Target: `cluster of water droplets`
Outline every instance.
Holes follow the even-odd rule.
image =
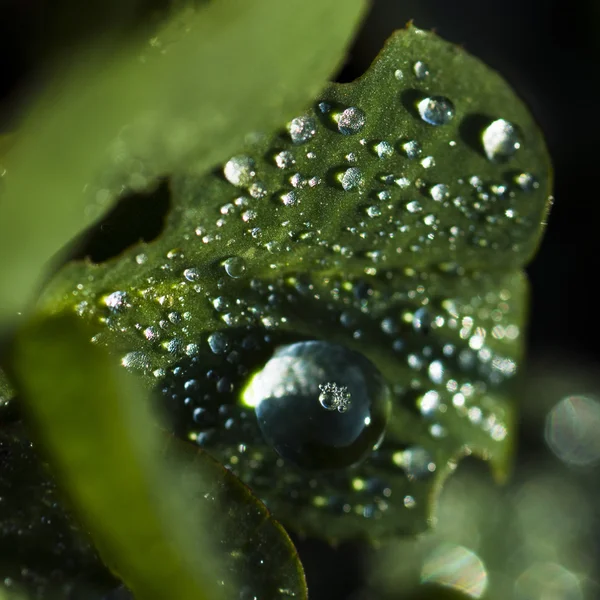
[[[142,339],[149,349],[122,352],[122,365],[155,379],[157,395],[177,434],[212,452],[256,491],[270,506],[290,515],[289,506],[308,506],[329,515],[355,515],[357,533],[364,519],[382,519],[384,515],[424,508],[433,475],[455,467],[454,454],[469,451],[456,432],[465,432],[476,450],[505,442],[508,418],[497,390],[518,371],[513,351],[520,334],[520,321],[513,316],[515,280],[464,269],[447,256],[461,247],[519,250],[518,225],[530,232],[517,207],[540,188],[535,175],[521,169],[507,170],[495,179],[471,173],[439,178],[440,168],[457,146],[465,147],[458,130],[466,111],[460,100],[432,92],[418,92],[407,107],[400,92],[407,83],[417,89],[431,89],[432,69],[422,60],[388,73],[396,104],[379,110],[399,112],[411,126],[389,135],[368,105],[343,105],[325,98],[310,112],[292,119],[284,130],[229,159],[207,185],[223,203],[198,212],[198,221],[181,231],[181,244],[158,256],[151,247],[131,258],[140,268],[158,264],[137,289],[108,289],[95,304],[82,293],[76,308],[80,315],[98,316],[101,323],[124,339],[123,347],[139,347]],[[490,119],[478,130],[477,147],[471,150],[486,165],[509,164],[524,144],[519,127],[500,117]],[[396,258],[410,252],[420,257],[431,249],[433,259],[425,270],[396,265]],[[406,131],[447,132],[442,152],[436,137],[406,135]],[[194,179],[175,181],[181,194],[194,197]],[[497,233],[507,221],[515,225],[501,248]],[[107,335],[101,330],[93,341],[101,343]]]

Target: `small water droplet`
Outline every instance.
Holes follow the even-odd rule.
[[[487,126],[483,132],[482,137],[482,141],[485,153],[489,160],[494,161],[504,160],[510,158],[521,147],[520,137],[516,127],[511,123],[503,119],[497,119]]]
[[[207,341],[211,350],[214,354],[222,354],[226,352],[229,348],[230,344],[227,335],[221,332],[215,332],[215,333],[210,334]]]
[[[413,71],[416,77],[421,80],[425,78],[429,75],[429,71],[428,67],[425,62],[420,61],[416,61],[413,66]]]
[[[432,322],[430,313],[426,307],[421,307],[415,311],[412,320],[412,324],[415,331],[421,333],[428,333]]]
[[[423,121],[433,126],[439,126],[447,124],[454,118],[455,114],[454,106],[448,98],[441,96],[433,96],[422,99],[417,105],[418,111]]]
[[[232,184],[238,187],[244,187],[250,184],[256,174],[255,170],[255,164],[253,159],[244,155],[239,155],[231,158],[225,165],[223,170],[225,178]]]
[[[224,268],[227,274],[228,275],[233,278],[239,278],[245,273],[246,269],[246,263],[244,259],[240,257],[233,257],[226,259],[223,263]]]
[[[440,202],[448,198],[450,194],[448,186],[444,184],[436,184],[430,188],[429,193],[433,200]]]
[[[378,217],[382,215],[380,207],[375,205],[372,205],[368,207],[366,211],[368,216],[373,218],[374,217]]]
[[[342,188],[346,191],[351,191],[355,190],[360,187],[363,183],[363,177],[362,173],[360,169],[356,167],[350,167],[338,175],[338,180],[340,181]]]
[[[406,204],[406,209],[411,213],[416,213],[422,210],[422,208],[419,202],[415,200]]]
[[[420,143],[415,140],[409,140],[401,143],[401,151],[407,158],[411,159],[415,159],[422,153],[422,149]]]
[[[189,268],[184,270],[183,274],[185,278],[186,279],[191,282],[195,282],[199,280],[200,278],[200,271],[196,268]]]
[[[291,151],[284,150],[275,155],[275,162],[277,166],[281,169],[286,169],[291,167],[295,164],[295,160],[294,156]]]
[[[298,193],[293,190],[288,192],[281,195],[281,200],[285,206],[292,206],[299,202]]]
[[[338,129],[342,134],[347,135],[358,133],[365,125],[366,118],[363,111],[355,107],[349,107],[340,114],[337,118],[337,123]]]
[[[264,182],[257,181],[251,184],[248,189],[249,194],[254,198],[258,199],[266,196],[268,192],[267,188]]]
[[[539,187],[539,183],[532,174],[525,172],[515,175],[515,182],[520,189],[524,191],[532,191]]]
[[[292,120],[288,127],[289,134],[294,144],[301,144],[306,142],[316,135],[316,128],[317,126],[316,121],[313,117],[307,116],[301,116],[303,117],[298,117]]]
[[[393,146],[389,142],[385,141],[381,141],[374,146],[374,149],[379,158],[388,158],[393,155]]]

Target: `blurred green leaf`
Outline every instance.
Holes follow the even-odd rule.
[[[82,520],[92,536],[104,561],[118,574],[138,598],[216,598],[236,595],[242,585],[255,595],[284,596],[287,589],[302,598],[305,594],[302,570],[289,539],[241,483],[207,456],[200,454],[185,458],[186,467],[181,468],[182,450],[177,450],[176,441],[167,442],[167,460],[163,461],[165,442],[131,376],[111,363],[102,349],[93,347],[70,316],[32,322],[18,334],[12,358],[16,382],[39,434],[52,459],[52,465],[65,485]]]
[[[217,173],[198,177],[192,168],[176,170],[170,178],[171,205],[163,233],[152,243],[134,245],[112,260],[97,264],[82,260],[68,265],[48,288],[40,306],[49,311],[73,310],[93,325],[95,341],[109,347],[127,368],[138,372],[168,412],[176,433],[203,446],[245,480],[281,520],[302,531],[335,539],[353,536],[382,537],[420,532],[435,521],[436,496],[461,457],[470,453],[490,460],[498,479],[507,476],[515,416],[513,383],[520,364],[526,313],[527,282],[520,270],[536,249],[549,204],[550,164],[543,138],[527,109],[500,76],[462,50],[414,27],[393,35],[367,74],[351,84],[332,84],[310,110],[274,136],[255,136]],[[264,438],[243,391],[280,346],[305,340],[322,340],[361,353],[377,367],[393,393],[393,409],[382,446],[360,465],[331,471],[303,471],[283,460]]]
[[[365,6],[363,0],[287,1],[264,0],[250,4],[239,0],[221,0],[196,9],[191,5],[177,13],[149,41],[135,36],[120,52],[110,48],[81,49],[76,64],[48,89],[21,126],[19,136],[6,159],[6,186],[0,205],[0,256],[11,256],[0,272],[0,315],[6,320],[24,307],[49,258],[86,225],[101,214],[121,187],[150,186],[155,176],[191,159],[202,173],[240,145],[248,133],[258,129],[270,129],[304,106],[318,92],[327,76],[337,67]],[[328,22],[327,35],[314,36],[316,24]],[[85,195],[99,180],[103,187]],[[127,143],[125,155],[122,146],[123,138]],[[108,175],[100,177],[108,165]]]

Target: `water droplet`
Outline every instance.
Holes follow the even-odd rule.
[[[360,187],[363,183],[363,177],[362,173],[360,169],[356,167],[350,167],[338,175],[338,180],[340,181],[342,188],[346,191],[351,191],[355,190]]]
[[[416,77],[421,80],[425,78],[429,75],[429,71],[428,67],[425,63],[421,61],[416,61],[413,66],[413,70]]]
[[[433,199],[434,200],[439,202],[444,200],[448,198],[450,194],[448,186],[444,184],[436,184],[430,188],[430,194]]]
[[[267,188],[264,182],[258,181],[251,184],[248,189],[249,194],[254,198],[258,199],[266,196],[268,192]]]
[[[245,272],[246,268],[246,263],[244,259],[240,257],[233,257],[226,259],[223,263],[224,268],[227,274],[228,275],[233,278],[238,278],[242,276]]]
[[[401,150],[406,157],[410,159],[415,159],[421,154],[422,150],[421,146],[418,141],[414,140],[409,140],[402,143],[401,146]]]
[[[226,334],[218,332],[210,334],[207,341],[211,350],[214,354],[223,354],[228,350],[229,346],[229,340]]]
[[[277,166],[281,169],[286,169],[291,167],[295,164],[295,160],[294,156],[291,151],[284,150],[275,155],[275,162]]]
[[[113,312],[118,312],[122,310],[127,307],[127,293],[123,291],[116,291],[108,295],[103,298],[104,304]]]
[[[296,204],[299,200],[298,195],[295,191],[292,190],[292,191],[285,193],[280,196],[282,201],[284,205],[288,206],[292,206]]]
[[[493,161],[504,160],[509,158],[514,155],[521,145],[519,133],[514,125],[503,119],[499,119],[494,121],[485,128],[482,135],[482,140],[485,153],[489,160]]]
[[[412,324],[415,331],[421,333],[428,333],[431,326],[431,316],[429,312],[426,307],[421,307],[415,311],[412,320]]]
[[[390,410],[390,392],[377,368],[363,356],[344,347],[320,341],[307,341],[279,347],[260,372],[254,375],[243,395],[243,403],[255,407],[259,425],[264,437],[282,457],[304,468],[313,469],[345,468],[361,461],[380,443]],[[322,395],[326,389],[326,403],[331,403],[334,386],[337,394],[348,395],[350,402],[345,411],[324,410]]]
[[[372,205],[368,207],[366,211],[368,216],[373,218],[381,216],[381,211],[380,207],[375,205]]]
[[[316,122],[314,118],[309,116],[302,116],[292,120],[288,127],[291,139],[294,144],[301,144],[306,142],[316,135]]]
[[[515,176],[514,180],[517,185],[521,190],[526,191],[531,191],[539,187],[539,183],[531,173],[524,172]]]
[[[394,77],[399,81],[400,81],[404,78],[404,74],[402,70],[400,69],[396,69],[394,72]]]
[[[411,213],[416,213],[422,210],[422,208],[419,202],[415,200],[406,204],[406,209]]]
[[[355,107],[349,107],[340,114],[337,118],[337,123],[338,129],[342,134],[347,135],[354,134],[360,131],[364,127],[366,118],[363,111]]]
[[[232,184],[238,187],[244,187],[250,184],[256,174],[255,170],[255,164],[253,159],[244,155],[239,155],[231,158],[225,165],[223,170],[225,178]]]
[[[388,158],[393,155],[393,146],[389,142],[385,141],[381,141],[374,146],[374,149],[379,158]]]
[[[195,282],[199,280],[200,278],[200,271],[196,268],[188,268],[183,271],[184,278],[191,282]]]
[[[429,124],[435,126],[439,126],[447,124],[454,118],[455,114],[454,106],[448,98],[441,96],[433,96],[422,99],[417,105],[418,111],[422,119]]]

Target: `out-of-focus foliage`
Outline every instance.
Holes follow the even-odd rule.
[[[13,256],[0,271],[0,313],[4,321],[22,309],[50,256],[106,209],[123,186],[151,186],[155,177],[191,160],[203,172],[242,144],[247,133],[275,127],[312,99],[338,64],[364,7],[362,0],[335,0],[328,2],[291,0],[284,3],[268,0],[250,4],[239,0],[221,0],[196,9],[190,4],[175,13],[151,38],[136,35],[119,50],[95,46],[80,50],[79,60],[43,94],[22,124],[16,142],[4,161],[7,172],[0,210],[0,256]],[[314,22],[330,22],[327,36],[313,36]],[[128,141],[125,155],[116,139],[119,134]],[[97,194],[96,182],[100,181],[109,188]]]

